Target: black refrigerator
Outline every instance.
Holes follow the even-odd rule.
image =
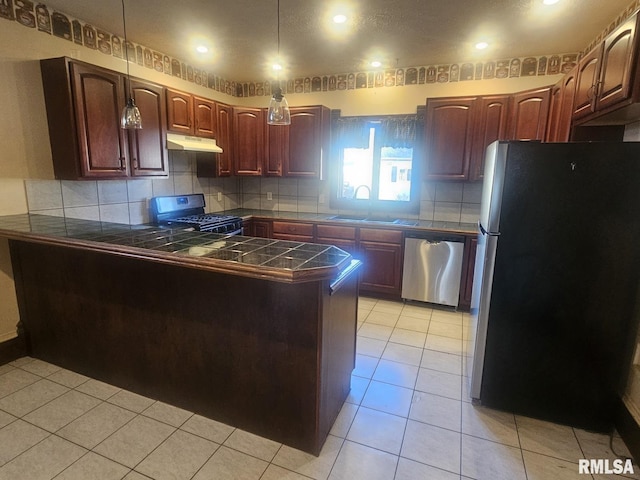
[[[471,396],[476,403],[532,417],[601,432],[611,431],[618,399],[624,389],[637,331],[640,294],[640,143],[571,143],[495,142],[487,149],[471,310],[476,328],[471,377]]]

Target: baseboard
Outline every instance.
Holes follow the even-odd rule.
[[[26,342],[23,336],[19,334],[18,336],[6,341],[0,343],[0,365],[2,365],[22,357],[27,354]]]
[[[640,426],[632,415],[622,399],[619,399],[615,425],[618,432],[622,438],[630,452],[636,463],[640,460]]]

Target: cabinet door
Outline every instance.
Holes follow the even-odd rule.
[[[594,111],[595,103],[596,91],[600,68],[600,61],[602,54],[603,45],[601,44],[581,59],[578,65],[575,92],[573,119],[584,117]]]
[[[601,110],[630,97],[632,84],[631,79],[636,56],[635,47],[636,26],[638,16],[636,14],[607,36],[604,42],[602,54],[600,81],[598,85],[598,95],[595,110]]]
[[[359,255],[363,262],[363,269],[361,274],[360,285],[360,290],[389,294],[395,296],[401,296],[402,266],[402,245],[364,241],[360,241],[359,248]]]
[[[425,180],[466,180],[469,176],[469,162],[470,164],[475,109],[474,108],[476,98],[444,98],[440,99],[429,99],[427,103],[425,121],[425,147],[426,155]]]
[[[267,238],[272,238],[272,223],[268,221],[253,221],[253,230],[252,235],[256,237]]]
[[[310,223],[303,223],[283,221],[273,221],[272,226],[272,230],[273,238],[286,239],[296,239],[294,237],[298,237],[298,241],[312,242],[314,237],[314,224]],[[300,239],[304,236],[304,240]]]
[[[232,172],[233,145],[231,140],[232,136],[233,114],[233,110],[231,106],[220,103],[215,103],[216,115],[216,142],[224,152],[217,154],[217,172],[218,176],[230,176]]]
[[[216,132],[216,110],[214,101],[195,96],[193,97],[194,107],[194,114],[195,120],[194,133],[196,136],[210,138],[215,138]]]
[[[265,176],[282,176],[283,170],[283,164],[288,157],[289,153],[289,126],[283,125],[267,125],[265,138],[266,142],[265,149],[266,153],[265,164]]]
[[[360,285],[361,290],[387,294],[397,297],[401,296],[403,240],[403,232],[396,230],[390,230],[367,228],[360,228],[359,233],[359,251],[358,255],[364,262]]]
[[[81,177],[122,177],[128,175],[128,158],[126,135],[120,126],[120,117],[124,104],[124,78],[117,73],[82,64],[71,63],[72,87],[76,121],[77,139],[80,150]]]
[[[262,109],[257,108],[239,107],[233,107],[233,139],[234,169],[236,175],[260,176],[262,173],[264,154],[264,133],[266,126]]]
[[[575,68],[561,79],[561,95],[558,115],[556,120],[557,124],[555,130],[555,142],[568,142],[570,138],[572,115],[574,108],[574,103],[576,87],[577,69]]]
[[[334,245],[353,255],[356,254],[356,227],[346,226],[328,225],[318,224],[316,228],[317,237],[316,242],[320,244]]]
[[[130,130],[129,134],[131,166],[131,176],[160,176],[168,174],[168,164],[166,144],[166,113],[164,87],[139,80],[131,80],[131,90],[134,100],[140,111],[144,128],[137,130]]]
[[[522,92],[512,96],[509,108],[509,119],[508,140],[543,140],[545,135],[550,101],[550,87]]]
[[[167,127],[169,131],[182,134],[190,135],[194,135],[193,108],[193,97],[188,94],[167,88],[166,90],[167,102],[167,114],[168,116]]]
[[[560,109],[562,92],[561,88],[562,80],[552,87],[551,86],[550,96],[549,119],[548,118],[547,130],[545,134],[545,142],[556,142],[558,124],[559,120]]]
[[[460,291],[459,308],[467,309],[470,307],[473,287],[473,278],[474,274],[477,245],[477,238],[467,238],[465,246],[465,252],[462,271],[462,287]]]
[[[545,137],[545,142],[565,142],[569,141],[571,130],[571,126],[575,93],[577,66],[568,73],[555,85],[551,89],[551,94],[549,116],[547,130]]]
[[[483,178],[485,157],[485,153],[487,146],[497,140],[506,140],[507,116],[509,100],[509,95],[498,95],[482,97],[477,99],[477,112],[474,131],[471,155],[470,174],[470,180],[478,180]]]
[[[283,156],[283,175],[288,177],[321,178],[323,155],[327,154],[328,147],[327,137],[330,119],[329,108],[320,106],[298,107],[291,108],[291,123],[289,127],[288,144],[288,155]]]

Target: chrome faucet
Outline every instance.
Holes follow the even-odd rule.
[[[367,217],[370,217],[372,213],[372,207],[371,190],[369,186],[362,184],[363,185],[359,185],[354,191],[354,195],[353,198],[357,200],[357,196],[359,189],[364,187],[367,190],[368,194],[367,201],[368,199]]]
[[[364,187],[368,192],[368,196],[367,199],[370,200],[371,200],[371,190],[369,186],[362,184],[355,188],[353,198],[356,199],[357,199],[358,190]]]

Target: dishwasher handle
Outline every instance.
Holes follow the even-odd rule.
[[[444,242],[450,242],[465,243],[465,237],[460,235],[443,233],[409,233],[404,235],[406,239],[412,238],[426,241],[431,244],[438,244]]]

